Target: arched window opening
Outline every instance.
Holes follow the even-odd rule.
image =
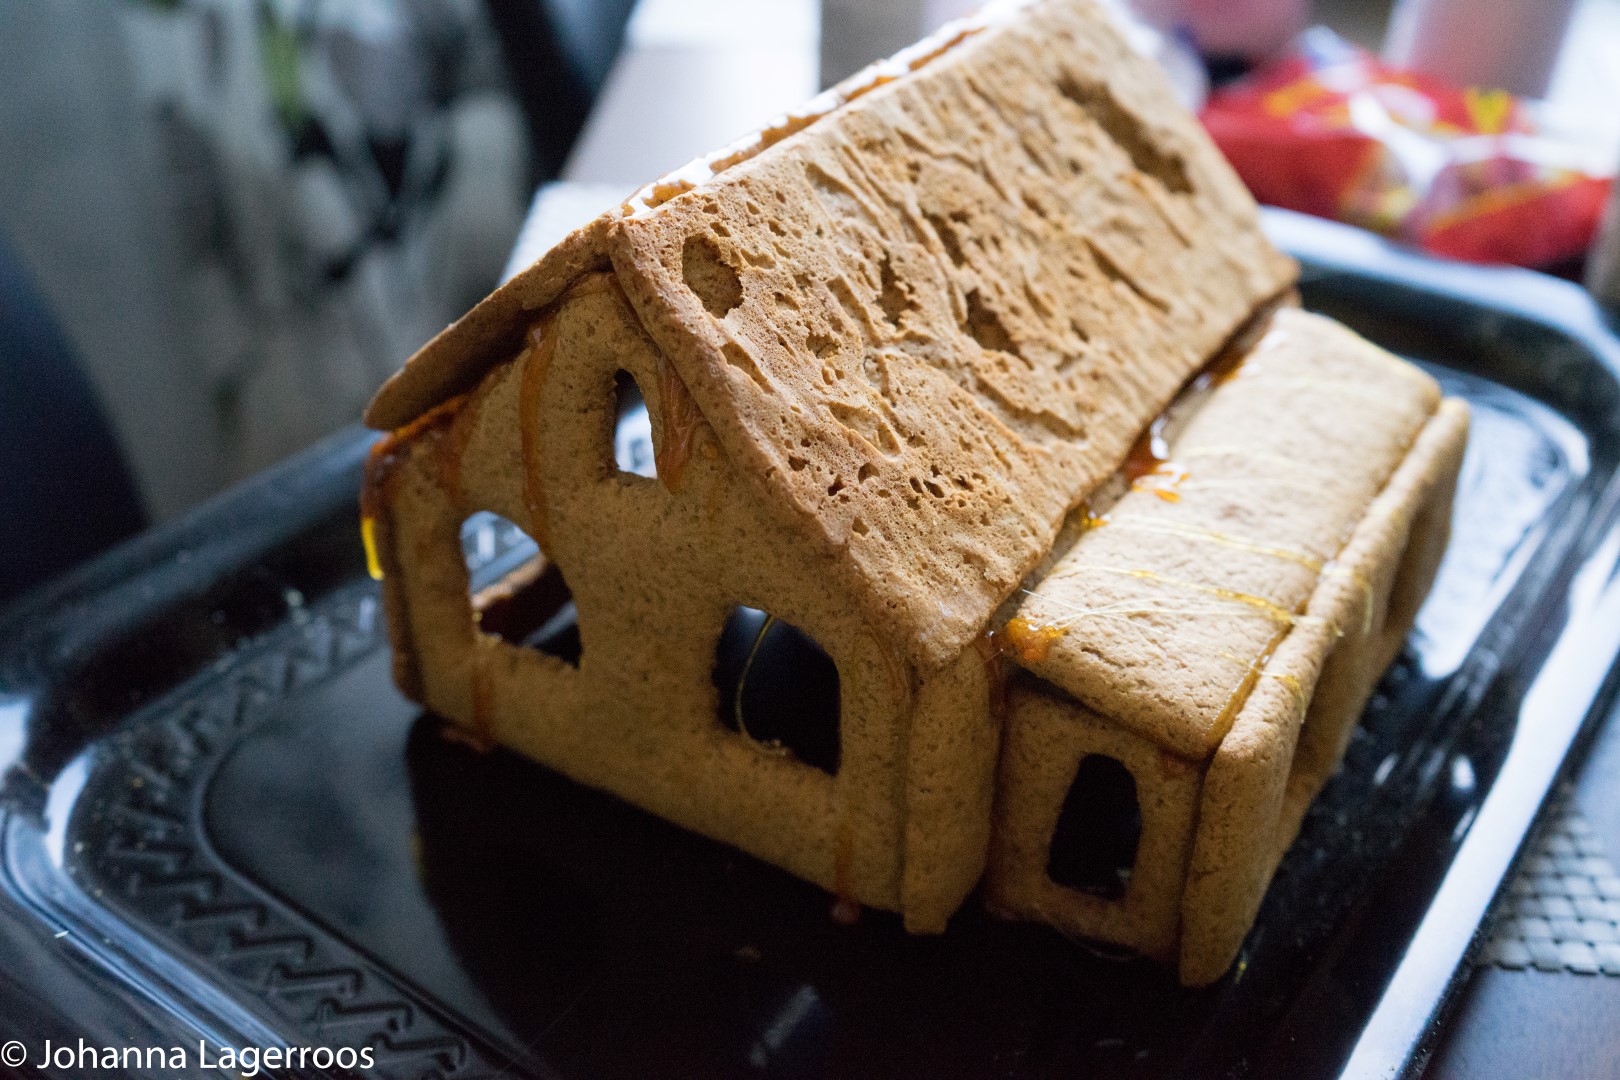
[[[833,776],[837,773],[840,757],[840,691],[837,666],[812,638],[793,625],[757,609],[738,606],[728,617],[719,638],[713,671],[720,723],[769,751],[786,753]]]
[[[1141,835],[1142,821],[1134,777],[1117,759],[1099,754],[1088,754],[1080,760],[1050,841],[1047,874],[1055,884],[1113,900],[1123,897],[1128,887]]]
[[[633,376],[622,369],[615,373],[615,398],[613,450],[613,460],[618,471],[655,479],[657,474],[650,418],[641,389]]]
[[[518,525],[496,514],[481,512],[469,516],[462,526],[462,547],[469,574],[470,597],[475,620],[480,630],[517,646],[533,648],[577,666],[581,653],[576,611],[570,591],[560,571],[542,555],[534,541]]]

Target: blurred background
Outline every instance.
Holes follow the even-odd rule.
[[[0,3],[0,521],[0,599],[353,423],[378,384],[418,346],[562,233],[654,176],[754,129],[830,84],[977,5],[953,0],[5,0]],[[1175,0],[1137,0],[1136,44],[1160,58],[1258,193],[1357,222],[1449,255],[1524,262],[1620,291],[1588,252],[1602,246],[1600,214],[1620,152],[1620,0],[1399,0]],[[1569,223],[1532,251],[1436,236],[1436,222],[1497,212],[1529,190],[1535,219]],[[1320,192],[1293,167],[1325,127],[1378,145],[1365,190]],[[1522,217],[1494,231],[1523,240]]]

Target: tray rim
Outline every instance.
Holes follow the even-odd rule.
[[[1589,530],[1566,599],[1571,614],[1525,694],[1505,759],[1341,1071],[1343,1080],[1382,1080],[1419,1072],[1432,1049],[1449,1004],[1470,970],[1467,961],[1477,947],[1488,912],[1510,875],[1556,782],[1570,764],[1585,733],[1603,717],[1620,684],[1620,532],[1614,523],[1620,507],[1620,477],[1611,476],[1590,514],[1603,528]],[[1368,234],[1293,212],[1269,209],[1264,214],[1269,235],[1308,267],[1317,262],[1393,285],[1443,291],[1563,333],[1583,345],[1613,376],[1620,376],[1620,344],[1609,316],[1578,286],[1532,271],[1437,261],[1397,247]]]

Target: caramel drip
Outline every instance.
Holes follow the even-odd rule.
[[[1220,349],[1191,379],[1178,397],[1215,388],[1233,380],[1244,366],[1253,349],[1269,330],[1277,310],[1298,296],[1292,289],[1265,302],[1236,330]],[[1125,467],[1127,478],[1134,480],[1153,471],[1155,467],[1169,462],[1170,452],[1163,433],[1168,420],[1168,409],[1157,417],[1132,452],[1132,457],[1152,465],[1131,476],[1132,458],[1128,458]]]
[[[1151,475],[1169,463],[1170,454],[1164,431],[1168,417],[1162,414],[1155,419],[1130,448],[1120,470],[1125,479],[1133,485],[1144,477]]]
[[[448,399],[429,409],[406,425],[395,430],[381,440],[382,453],[390,453],[430,431],[447,425],[457,416],[469,397],[468,393],[463,392]],[[373,447],[373,454],[380,452],[378,447]]]
[[[521,451],[524,472],[523,491],[530,534],[543,552],[549,549],[546,525],[546,503],[541,445],[541,417],[544,401],[545,384],[556,347],[555,311],[547,311],[532,324],[527,334],[529,345],[517,359],[523,364],[518,403]]]
[[[384,436],[371,447],[366,460],[360,500],[362,520],[369,518],[375,520],[385,511],[390,498],[387,490],[394,474],[403,459],[403,451],[408,445],[432,432],[439,431],[451,424],[469,397],[465,393],[451,398],[428,410],[406,425]]]
[[[672,494],[679,493],[686,469],[698,440],[698,432],[706,423],[687,387],[666,357],[660,352],[657,365],[658,405],[660,417],[660,437],[654,451],[655,465],[658,478]]]
[[[1304,620],[1303,611],[1291,616],[1290,624],[1281,625],[1267,644],[1254,659],[1248,662],[1244,675],[1230,693],[1215,721],[1212,732],[1223,737],[1251,695],[1260,678],[1264,677],[1274,679],[1286,688],[1302,712],[1309,706],[1309,698],[1298,677],[1288,673],[1273,673],[1265,671],[1276,651],[1291,630],[1291,623]],[[1224,650],[1220,656],[1238,663],[1240,658]]]
[[[1165,433],[1174,403],[1158,416],[1130,449],[1120,470],[1133,490],[1150,492],[1166,502],[1181,501],[1181,488],[1191,475],[1185,466],[1173,461]],[[1186,385],[1177,400],[1218,387],[1237,377],[1255,345],[1269,329],[1276,310],[1287,302],[1290,294],[1282,294],[1262,306],[1238,329],[1221,349]]]
[[[1036,624],[1021,615],[1010,620],[998,636],[1001,653],[1023,664],[1040,663],[1048,657],[1053,644],[1066,634],[1066,627],[1052,623]]]
[[[1308,698],[1300,681],[1296,676],[1285,673],[1275,673],[1265,672],[1265,677],[1270,678],[1282,684],[1290,693],[1302,711],[1309,705]]]
[[[1299,300],[1298,290],[1290,287],[1262,303],[1234,333],[1192,381],[1192,389],[1199,390],[1214,388],[1236,378],[1254,349],[1270,330],[1275,314],[1283,307],[1297,304]]]
[[[1181,497],[1178,487],[1190,476],[1186,468],[1170,460],[1170,449],[1163,433],[1168,421],[1168,414],[1160,414],[1143,433],[1129,451],[1120,471],[1134,491],[1149,491],[1167,502],[1179,502]]]
[[[1046,659],[1053,644],[1067,633],[1067,627],[1057,623],[1036,624],[1026,617],[1017,616],[1000,629],[990,629],[974,639],[973,645],[983,665],[987,683],[987,696],[992,715],[999,719],[1005,716],[1007,708],[1007,662],[1011,660],[1024,664],[1038,663]]]
[[[1238,685],[1232,690],[1215,721],[1213,731],[1223,736],[1230,728],[1236,717],[1246,703],[1275,651],[1289,631],[1290,626],[1286,624],[1279,627],[1264,649],[1251,661]]]
[[[375,581],[383,581],[384,573],[377,546],[376,533],[376,519],[371,516],[361,516],[361,535],[364,548],[368,575]]]
[[[1170,424],[1170,409],[1188,395],[1214,389],[1235,379],[1254,348],[1272,327],[1272,318],[1282,306],[1298,296],[1290,290],[1267,301],[1239,327],[1207,364],[1183,387],[1183,391],[1157,416],[1131,447],[1119,469],[1134,491],[1151,492],[1167,502],[1181,502],[1181,488],[1192,475],[1187,467],[1170,458],[1170,441],[1165,436],[1165,430]]]
[[[1174,401],[1146,429],[1129,450],[1120,470],[1133,489],[1149,491],[1168,502],[1180,502],[1179,486],[1190,476],[1186,468],[1172,460],[1170,448],[1165,433]],[[1254,346],[1268,330],[1275,311],[1287,299],[1283,296],[1274,299],[1262,307],[1239,328],[1221,349],[1185,386],[1176,400],[1220,386],[1236,377]]]
[[[829,914],[833,920],[844,925],[853,925],[861,915],[861,904],[854,898],[853,875],[854,845],[853,826],[845,812],[840,810],[836,827],[834,853],[834,889],[835,901]]]
[[[1239,376],[1254,348],[1269,329],[1276,308],[1273,306],[1265,309],[1249,320],[1191,380],[1189,388],[1196,392],[1210,390],[1226,384]]]
[[[1364,595],[1364,603],[1362,632],[1363,636],[1371,634],[1374,611],[1374,591],[1372,583],[1365,575],[1353,567],[1342,564],[1335,559],[1328,562],[1323,571],[1323,576],[1333,575],[1347,577],[1353,585],[1361,589]]]
[[[1169,463],[1164,469],[1148,476],[1132,485],[1132,490],[1152,493],[1163,501],[1174,503],[1180,502],[1182,497],[1180,486],[1190,476],[1185,468]]]
[[[1249,355],[1249,350],[1260,335],[1256,336],[1241,347],[1229,346],[1223,350],[1195,376],[1190,387],[1195,391],[1204,391],[1224,385],[1237,377],[1244,368]]]

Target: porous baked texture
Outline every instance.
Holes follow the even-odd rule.
[[[1270,331],[1230,378],[1206,394],[1169,446],[1170,457],[1089,527],[1019,607],[1010,650],[1018,663],[1043,681],[1015,684],[1000,770],[987,896],[994,909],[1178,959],[1183,982],[1204,985],[1227,971],[1311,799],[1334,769],[1366,698],[1398,649],[1437,570],[1466,433],[1466,408],[1440,396],[1430,377],[1319,316],[1279,311]],[[1053,828],[1080,759],[1095,752],[1124,763],[1136,782],[1144,830],[1125,896],[1113,902],[1056,885],[1045,873]]]
[[[1297,268],[1260,234],[1254,203],[1151,63],[1135,55],[1089,0],[1006,2],[836,89],[806,112],[651,186],[567,239],[421,350],[376,396],[366,420],[392,432],[371,458],[363,511],[379,564],[399,686],[463,728],[863,904],[900,912],[912,932],[939,932],[986,872],[993,906],[1180,962],[1187,981],[1209,980],[1231,960],[1287,837],[1334,762],[1373,679],[1393,655],[1439,559],[1464,423],[1429,379],[1325,320],[1285,309],[1235,378],[1169,414],[1181,474],[1119,477],[1133,443],[1195,373],[1230,351],[1290,292]],[[838,762],[825,771],[726,722],[714,668],[723,626],[737,606],[766,610],[818,642],[839,673]],[[1135,775],[1146,821],[1138,868],[1120,902],[1054,886],[1044,854],[1073,771],[1088,753],[1116,757]],[[496,512],[534,537],[540,556],[471,597],[460,526],[477,511]],[[578,663],[510,642],[496,632],[517,608],[571,600],[578,610]],[[617,390],[635,381],[651,414],[657,478],[621,472],[612,455]],[[1003,634],[1026,669],[1008,684],[989,631],[1028,579],[1020,623],[1057,631],[1044,653]],[[1078,507],[1112,501],[1101,528]]]
[[[1046,550],[1065,514],[1113,469],[1140,429],[1264,300],[1290,287],[1296,268],[1259,234],[1253,202],[1152,63],[1134,54],[1099,8],[1073,0],[1040,0],[968,34],[908,75],[880,86],[657,206],[604,216],[425,348],[377,397],[367,420],[387,428],[474,382],[519,330],[507,324],[525,309],[552,301],[566,271],[611,264],[650,338],[672,362],[735,467],[764,477],[770,509],[785,526],[838,557],[832,570],[853,601],[924,670],[951,661]]]
[[[1185,757],[1203,757],[1222,740],[1255,677],[1257,666],[1294,624],[1321,577],[1349,574],[1336,555],[1439,404],[1440,390],[1430,377],[1325,317],[1283,308],[1259,344],[1186,423],[1169,448],[1170,456],[1098,519],[1023,602],[1016,613],[1025,623],[1064,631],[1025,666],[1085,703]]]

